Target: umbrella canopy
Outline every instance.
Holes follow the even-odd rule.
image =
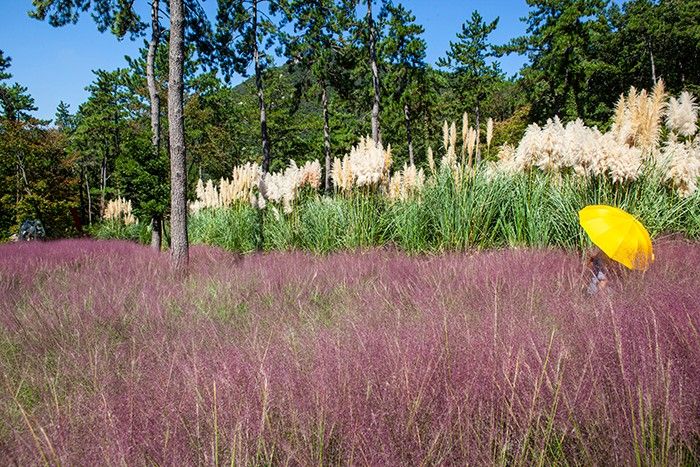
[[[579,210],[579,222],[593,243],[597,246],[612,259],[624,265],[630,269],[646,270],[654,258],[651,240],[647,231],[637,219],[628,213],[618,208],[605,205],[591,205]]]

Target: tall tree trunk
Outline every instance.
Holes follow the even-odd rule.
[[[79,190],[80,215],[81,225],[85,225],[85,197],[83,188],[85,179],[85,173],[84,169],[81,165],[80,167]]]
[[[372,110],[372,138],[377,145],[381,142],[381,137],[379,120],[380,104],[380,90],[377,61],[376,48],[376,41],[374,23],[372,13],[372,4],[373,0],[367,0],[367,19],[369,31],[369,42],[370,62],[372,74],[372,79],[374,91],[373,105]]]
[[[87,175],[85,178],[85,183],[87,199],[88,207],[88,219],[89,225],[92,225],[92,203],[90,189],[89,181],[89,177]]]
[[[410,165],[414,165],[414,159],[411,128],[410,111],[407,102],[404,106],[404,118],[406,130],[407,140],[409,155],[409,161]]]
[[[15,204],[19,204],[21,197],[21,183],[20,164],[18,159],[16,170],[15,179],[16,177],[15,184],[15,189],[16,193],[15,200]]]
[[[113,161],[117,161],[120,157],[120,144],[121,140],[120,135],[120,129],[119,122],[120,124],[119,114],[118,110],[114,114],[114,127],[115,127]],[[119,108],[115,105],[115,109]]]
[[[100,218],[103,218],[104,216],[106,205],[106,193],[107,171],[107,156],[106,152],[103,156],[101,163],[101,173],[100,188],[101,192],[100,199]]]
[[[160,37],[159,12],[159,0],[152,0],[151,19],[151,38],[149,43],[146,67],[146,71],[150,102],[150,109],[152,140],[152,151],[154,159],[158,159],[160,152],[160,101],[155,76],[155,57],[159,43]],[[161,216],[156,215],[152,217],[151,221],[152,227],[151,245],[153,249],[160,251],[161,247]]]
[[[654,85],[655,85],[657,81],[656,74],[654,57],[652,48],[650,42],[649,45],[649,50],[651,66],[652,81]]]
[[[186,153],[184,133],[183,98],[184,31],[184,7],[183,0],[170,0],[170,20],[171,26],[169,44],[168,118],[171,173],[171,257],[174,271],[179,274],[186,274],[189,258],[189,251],[187,225],[187,196]]]
[[[263,173],[267,173],[269,170],[271,156],[270,153],[270,144],[268,134],[262,75],[262,68],[260,63],[259,50],[257,40],[258,12],[258,0],[253,0],[253,19],[252,31],[253,39],[253,53],[255,69],[255,80],[259,104],[261,131],[263,157],[262,168]]]
[[[259,105],[261,132],[263,158],[262,165],[262,181],[269,171],[271,159],[270,144],[268,134],[262,75],[262,68],[260,63],[259,50],[257,40],[258,14],[258,0],[252,0],[253,12],[252,18],[253,54],[255,70],[255,81]],[[257,243],[256,248],[261,251],[264,246],[264,215],[262,209],[257,209]]]
[[[322,103],[324,126],[323,124],[324,144],[325,166],[325,183],[324,187],[327,194],[331,189],[331,144],[330,139],[329,116],[327,91],[326,84],[322,82],[321,84],[322,88]]]

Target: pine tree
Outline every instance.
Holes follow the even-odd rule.
[[[337,59],[340,52],[343,30],[352,12],[345,6],[334,0],[319,0],[315,2],[304,0],[290,0],[285,7],[292,20],[294,34],[284,34],[282,38],[285,46],[285,52],[293,69],[307,69],[310,80],[299,80],[298,84],[302,93],[309,87],[314,86],[319,89],[323,118],[323,142],[325,162],[325,190],[330,191],[331,171],[331,132],[329,122],[329,88],[338,80]]]
[[[426,50],[426,42],[420,37],[424,32],[424,27],[415,23],[416,17],[401,4],[395,5],[388,4],[381,18],[386,21],[387,31],[380,46],[383,57],[391,67],[384,82],[393,83],[391,95],[392,99],[400,103],[403,112],[410,165],[414,165],[414,157],[412,133],[412,122],[413,114],[422,96],[420,95],[421,81],[425,78],[426,66],[425,62]]]
[[[248,67],[252,64],[254,68],[256,89],[258,97],[263,160],[262,169],[265,174],[269,171],[271,159],[270,138],[269,140],[263,79],[263,72],[273,59],[263,50],[271,48],[277,36],[278,29],[271,17],[278,13],[282,10],[280,2],[275,0],[266,1],[267,11],[262,11],[261,7],[264,2],[260,0],[219,0],[217,19],[217,28],[216,37],[218,61],[228,81],[234,72],[246,76]]]
[[[2,82],[12,78],[12,74],[7,71],[11,64],[11,57],[5,56],[2,50],[0,50],[0,115],[1,117],[13,122],[30,120],[31,116],[30,112],[38,110],[34,104],[34,100],[28,92],[27,88],[17,83],[10,85]]]
[[[171,181],[171,257],[176,274],[186,274],[189,260],[187,196],[187,175],[184,120],[183,86],[185,45],[185,6],[183,0],[170,0],[169,72],[168,91],[168,111]]]
[[[488,37],[497,28],[499,17],[487,24],[478,12],[474,10],[470,19],[462,25],[462,31],[458,33],[456,42],[450,42],[450,47],[445,57],[438,60],[438,66],[448,68],[454,72],[454,91],[460,105],[474,108],[477,132],[480,127],[480,105],[490,92],[494,84],[503,78],[498,62],[487,63],[487,59],[494,57],[495,53],[493,46],[489,42]],[[476,155],[476,163],[480,162],[480,152],[477,148]]]
[[[75,126],[75,118],[70,112],[70,106],[62,100],[58,104],[54,120],[54,124],[58,130],[68,133],[74,130]]]
[[[151,36],[148,45],[148,50],[146,66],[146,72],[149,95],[151,131],[152,139],[152,153],[154,161],[159,158],[161,146],[160,142],[161,138],[160,129],[160,101],[159,92],[155,75],[155,60],[160,42],[160,37],[161,29],[159,19],[159,0],[151,0]],[[162,215],[155,213],[151,220],[152,231],[151,240],[151,247],[157,251],[161,250],[163,223]]]
[[[527,35],[512,40],[506,47],[499,49],[504,52],[517,52],[528,56],[530,63],[521,71],[530,91],[530,100],[534,119],[542,120],[555,115],[568,119],[572,119],[585,115],[588,96],[587,84],[600,68],[606,65],[601,64],[596,52],[596,46],[600,43],[596,39],[597,30],[607,2],[606,0],[528,0],[530,11],[526,20],[528,25]]]
[[[0,81],[2,81],[11,78],[11,74],[6,71],[10,66],[11,62],[11,58],[5,56],[3,51],[0,49]]]
[[[109,30],[120,39],[129,34],[132,38],[142,35],[149,26],[141,20],[135,9],[133,1],[92,0],[73,0],[68,2],[61,0],[33,0],[35,10],[30,12],[30,16],[40,20],[47,19],[52,26],[61,26],[71,23],[76,23],[81,13],[91,10],[92,16],[101,32]],[[180,14],[182,18],[177,18],[178,25],[182,27],[182,41],[194,44],[198,51],[204,55],[211,53],[210,28],[204,12],[197,0],[181,0],[170,4],[171,26],[173,22],[173,6]],[[160,127],[159,123],[160,103],[154,79],[148,79],[151,110],[152,151],[154,159],[158,159],[160,148]],[[150,0],[151,24],[151,37],[149,43],[149,55],[146,75],[152,78],[154,74],[154,60],[160,39],[159,9],[161,0]],[[177,269],[182,270],[186,267],[188,252],[186,242],[187,236],[186,209],[181,223],[182,212],[178,214],[178,235],[172,235],[173,240],[181,242],[185,238],[185,245],[179,245],[172,256]],[[182,173],[182,185],[172,192],[184,198],[172,201],[172,205],[186,206],[187,189],[186,184],[186,173]],[[160,250],[162,218],[155,218],[151,220],[154,227],[153,232],[152,245]],[[171,57],[178,73],[183,71],[184,49],[180,52],[171,53]],[[175,126],[176,140],[179,132],[180,122],[169,121],[171,127]],[[183,154],[178,154],[174,160],[179,164],[179,158],[184,156],[184,127],[182,133]],[[176,82],[182,84],[183,79],[181,74]],[[180,170],[172,169],[173,173],[180,174]],[[182,89],[180,89],[180,105],[182,102]],[[184,233],[179,231],[184,226]]]
[[[376,50],[378,41],[372,11],[373,0],[367,0],[367,11],[366,16],[368,35],[368,43],[370,66],[372,73],[373,95],[372,118],[372,137],[375,144],[381,144],[381,135],[379,118],[380,110],[380,85],[377,56]]]

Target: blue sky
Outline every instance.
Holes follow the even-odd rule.
[[[0,49],[12,58],[11,72],[14,80],[27,87],[39,109],[35,114],[41,118],[53,118],[56,107],[61,100],[69,103],[73,113],[87,97],[86,87],[93,79],[92,70],[101,69],[111,70],[125,65],[124,55],[135,55],[143,39],[119,41],[109,33],[99,33],[90,15],[83,15],[77,24],[55,29],[48,24],[28,17],[27,12],[31,7],[31,0],[0,0]],[[428,45],[427,57],[430,64],[445,54],[449,44],[473,10],[478,10],[487,21],[500,16],[499,26],[492,36],[493,43],[506,43],[510,38],[523,34],[526,26],[519,19],[527,14],[526,0],[472,0],[468,1],[428,0],[402,0],[403,4],[411,9],[426,31],[424,37]],[[501,59],[503,70],[510,75],[516,73],[524,61],[523,57],[512,56]],[[202,3],[207,11],[215,10],[216,0],[206,0]],[[146,2],[142,0],[135,0],[139,8],[145,8]]]

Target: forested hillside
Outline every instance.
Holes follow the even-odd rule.
[[[241,2],[220,0],[216,19],[195,8],[186,20],[186,48],[184,72],[184,110],[188,195],[193,200],[196,181],[229,177],[234,166],[253,160],[264,164],[264,152],[269,151],[269,171],[281,170],[291,161],[320,160],[325,175],[333,158],[345,155],[361,136],[373,134],[374,101],[379,102],[376,123],[383,146],[391,145],[395,167],[413,159],[417,167],[427,167],[428,148],[441,148],[443,123],[467,119],[482,146],[477,157],[492,160],[503,143],[517,144],[527,125],[558,115],[564,122],[580,118],[607,131],[619,95],[631,87],[650,89],[662,78],[671,96],[687,90],[697,95],[700,88],[700,1],[679,0],[610,2],[602,0],[553,1],[528,0],[527,34],[504,44],[494,44],[489,36],[498,26],[498,18],[484,18],[477,12],[454,12],[464,16],[464,25],[436,65],[426,63],[424,32],[419,19],[398,2],[321,1],[314,7],[302,1],[277,1],[261,7],[259,24],[253,22],[252,10],[243,8]],[[120,196],[131,200],[138,218],[160,223],[169,216],[168,123],[168,21],[164,12],[137,21],[128,3],[94,14],[99,28],[144,42],[140,55],[127,58],[123,68],[95,71],[88,99],[75,109],[62,104],[51,122],[36,120],[31,90],[12,80],[11,49],[0,54],[0,233],[6,239],[26,217],[43,219],[51,236],[69,236],[102,218],[107,200]],[[78,19],[80,10],[59,2],[37,2],[32,15],[57,27]],[[508,53],[526,54],[528,61],[516,76],[505,76],[498,59]],[[152,89],[159,102],[156,112],[160,139],[155,147],[147,64],[152,63]],[[486,150],[487,119],[494,119],[493,141]],[[249,75],[239,86],[227,84],[229,77]],[[261,137],[261,107],[265,112],[264,146]],[[251,44],[260,52],[253,58]],[[373,85],[376,62],[377,86]]]

